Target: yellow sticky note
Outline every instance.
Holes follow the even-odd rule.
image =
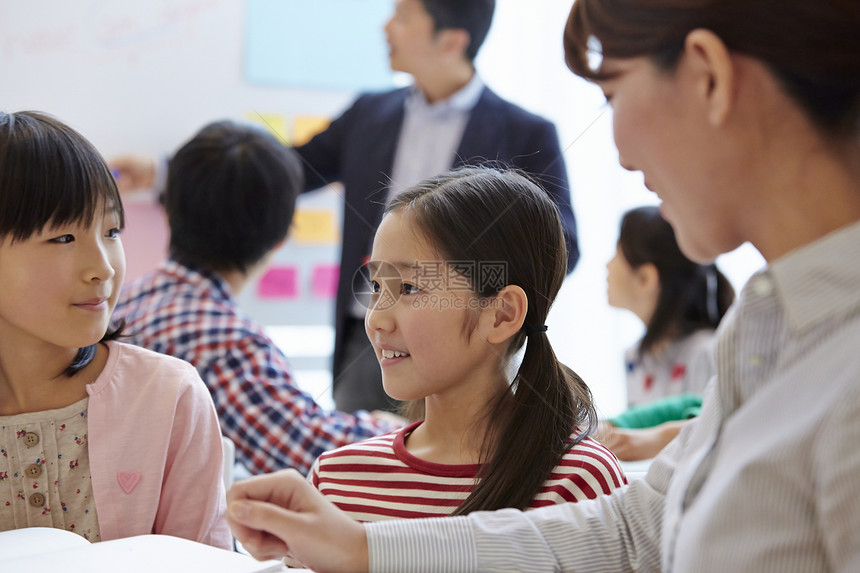
[[[334,214],[330,210],[318,209],[299,209],[295,212],[290,234],[290,240],[297,243],[330,244],[336,244],[339,240],[339,233],[336,227]]]
[[[297,146],[301,145],[310,140],[313,136],[327,128],[330,122],[328,118],[324,116],[298,116],[294,118],[293,127],[293,144]]]
[[[281,114],[273,113],[254,112],[245,113],[245,118],[261,125],[285,145],[289,145],[290,141],[285,117]]]

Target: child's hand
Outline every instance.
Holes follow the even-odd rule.
[[[227,494],[228,510],[227,519],[236,539],[257,559],[281,558],[288,555],[317,571],[368,571],[367,541],[364,527],[344,514],[324,497],[295,470],[283,470],[274,473],[242,480],[233,485]]]
[[[606,422],[601,422],[598,428],[597,439],[614,453],[620,461],[635,461],[653,458],[670,442],[677,436],[685,421],[677,422],[669,422],[650,428],[634,429],[618,428]]]

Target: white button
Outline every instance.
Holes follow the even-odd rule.
[[[764,359],[762,355],[758,354],[754,354],[748,357],[748,361],[749,365],[757,367],[760,366],[764,363]]]

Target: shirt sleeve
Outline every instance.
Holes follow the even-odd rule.
[[[367,411],[358,411],[354,415],[324,409],[317,404],[312,397],[295,386],[287,361],[279,351],[250,337],[240,341],[218,355],[202,372],[210,389],[225,435],[233,440],[237,448],[237,458],[253,473],[264,473],[286,468],[294,468],[306,476],[314,462],[323,452],[396,429],[393,425],[373,419]]]
[[[701,409],[703,396],[695,394],[681,394],[642,404],[632,407],[621,414],[608,420],[613,425],[620,428],[650,428],[671,421],[686,420],[697,416]]]
[[[593,573],[660,570],[660,550],[664,499],[675,467],[682,456],[686,436],[691,428],[686,428],[654,461],[646,477],[596,499],[556,505],[525,511],[508,509],[492,512],[476,512],[467,516],[425,520],[395,520],[366,524],[371,572],[416,571],[567,571]]]
[[[305,177],[304,192],[312,191],[341,179],[341,150],[344,144],[344,135],[349,132],[353,117],[357,112],[365,96],[361,96],[323,131],[315,135],[306,143],[294,148],[302,160]]]
[[[157,533],[177,536],[232,550],[232,538],[225,518],[226,502],[223,480],[222,445],[219,424],[209,394],[195,370],[186,368],[188,383],[178,398],[172,422],[171,435],[166,458],[164,475],[154,528]]]

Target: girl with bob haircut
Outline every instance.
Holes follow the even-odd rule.
[[[575,0],[565,31],[565,56],[572,71],[599,84],[613,108],[614,136],[622,167],[643,173],[646,186],[654,191],[686,257],[705,264],[749,241],[763,256],[767,266],[750,278],[720,329],[715,349],[717,376],[706,389],[701,412],[653,461],[646,477],[597,500],[519,511],[510,509],[435,520],[403,520],[360,525],[338,512],[295,473],[235,485],[228,495],[230,524],[244,546],[259,556],[289,550],[316,571],[631,571],[769,573],[847,572],[860,570],[860,358],[860,114],[860,2],[851,0]]]
[[[123,209],[116,185],[102,157],[84,137],[54,118],[37,112],[0,113],[0,394],[0,531],[30,527],[50,527],[70,530],[94,542],[153,533],[167,534],[226,548],[233,545],[225,518],[220,429],[209,394],[193,367],[184,362],[116,341],[121,328],[108,328],[126,267],[120,234],[124,224]]]
[[[547,193],[521,174],[478,168],[456,170],[422,182],[391,199],[376,235],[369,267],[373,299],[366,316],[366,330],[381,366],[384,388],[393,399],[420,404],[419,421],[393,433],[322,454],[308,478],[324,494],[358,520],[373,521],[403,517],[435,517],[508,507],[527,508],[592,498],[622,486],[627,482],[613,454],[588,436],[597,421],[589,389],[579,377],[556,359],[543,325],[565,275],[567,259],[563,233],[557,210]],[[512,382],[507,375],[513,355],[525,344],[525,350]]]

